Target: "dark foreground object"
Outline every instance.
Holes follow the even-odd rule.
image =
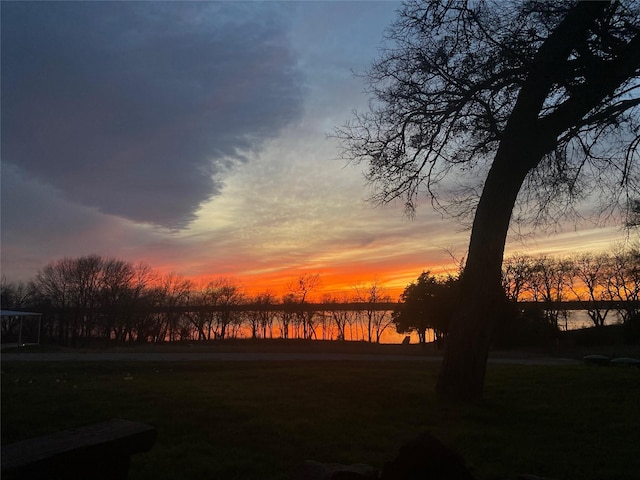
[[[155,441],[157,434],[155,428],[144,424],[125,420],[116,419],[107,422],[69,430],[8,445],[2,446],[1,467],[3,480],[25,479],[32,480],[69,480],[73,479],[118,480],[127,478],[131,454],[148,451]]]
[[[588,365],[603,366],[624,367],[633,368],[640,368],[640,360],[634,358],[626,357],[622,357],[610,359],[609,357],[601,355],[588,355],[583,357],[584,363]]]
[[[381,472],[377,472],[373,467],[361,464],[348,465],[330,464],[322,464],[318,462],[307,461],[294,476],[294,480],[371,480],[375,479],[388,480],[475,480],[475,478],[466,467],[462,458],[429,433],[422,433],[417,437],[401,446],[398,454],[394,460],[385,464]]]
[[[312,461],[306,461],[293,476],[293,480],[477,480],[466,466],[462,457],[449,448],[428,432],[425,432],[401,446],[397,456],[393,461],[386,463],[380,472],[370,465],[362,464],[343,465],[334,463],[323,463]],[[532,475],[522,474],[515,477],[516,480],[552,480],[547,478]]]
[[[439,480],[476,480],[467,468],[462,458],[432,435],[428,433],[423,433],[414,439],[402,445],[396,458],[385,465],[380,476],[381,480],[416,480],[420,479]]]

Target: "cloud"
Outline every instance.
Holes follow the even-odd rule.
[[[194,219],[199,206],[220,192],[225,175],[239,162],[246,161],[248,153],[259,151],[264,141],[275,136],[302,115],[302,78],[287,36],[287,25],[276,4],[252,5],[202,2],[7,2],[2,4],[2,162],[17,165],[23,172],[61,191],[68,200],[135,221],[182,229]]]
[[[97,253],[106,256],[112,256],[134,262],[145,259],[144,255],[163,238],[162,233],[151,227],[137,224],[115,216],[102,214],[97,209],[76,204],[62,198],[56,189],[25,175],[19,168],[9,164],[3,164],[1,181],[2,228],[0,232],[2,274],[12,280],[28,280],[47,263],[66,256],[73,257]]]

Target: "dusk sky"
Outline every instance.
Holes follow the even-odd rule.
[[[402,204],[380,208],[369,204],[361,166],[344,165],[336,140],[326,136],[349,119],[353,110],[367,109],[363,79],[353,74],[364,71],[378,54],[385,28],[394,20],[398,2],[2,2],[1,274],[11,281],[29,280],[47,263],[62,258],[93,254],[144,263],[163,273],[175,272],[190,278],[231,277],[253,292],[268,290],[280,292],[301,274],[320,274],[322,289],[332,292],[376,280],[395,295],[424,270],[453,269],[449,252],[464,258],[469,234],[460,224],[433,211],[425,198],[412,221],[403,216]],[[598,228],[587,222],[576,226],[572,223],[553,235],[545,233],[510,240],[507,251],[558,253],[605,249],[625,237],[618,223]]]

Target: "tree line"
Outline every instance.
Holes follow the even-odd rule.
[[[612,313],[618,313],[621,323],[638,321],[638,304],[640,297],[640,246],[632,246],[625,249],[619,248],[599,254],[583,253],[566,257],[515,255],[508,257],[503,264],[503,286],[509,300],[535,302],[548,304],[571,301],[582,302],[595,327],[603,326]],[[549,308],[546,312],[547,317],[553,325],[558,326],[563,316],[566,321],[566,311]],[[617,302],[620,307],[613,312],[611,308],[597,308],[606,302]]]
[[[28,282],[12,282],[3,277],[1,285],[1,303],[3,309],[42,312],[41,336],[44,340],[73,346],[95,339],[107,341],[140,343],[189,340],[220,340],[239,337],[266,338],[342,339],[378,342],[392,323],[391,311],[379,309],[379,305],[391,302],[391,298],[376,281],[355,287],[352,292],[338,297],[324,295],[322,304],[344,304],[355,303],[369,305],[356,310],[342,309],[322,310],[321,304],[309,303],[319,286],[320,275],[304,274],[288,285],[286,294],[279,296],[267,291],[254,295],[246,294],[241,284],[234,279],[222,277],[198,283],[174,273],[161,275],[145,264],[93,255],[74,258],[66,258],[50,263],[38,271],[34,279]],[[2,323],[2,338],[11,338],[19,327],[19,320],[6,317]]]
[[[504,293],[504,303],[500,309],[501,321],[497,328],[508,329],[519,323],[528,322],[552,332],[562,328],[567,329],[568,311],[561,304],[569,302],[578,303],[588,315],[595,327],[602,327],[606,322],[623,324],[640,328],[640,253],[640,245],[626,247],[617,247],[608,252],[598,253],[584,253],[561,257],[546,255],[514,254],[504,259],[502,267],[502,286]],[[420,341],[424,341],[427,331],[432,329],[436,341],[444,339],[448,333],[455,308],[464,299],[461,293],[459,281],[462,271],[456,275],[437,276],[424,271],[416,281],[407,286],[400,298],[400,307],[393,315],[397,330],[401,333],[417,332]]]
[[[427,332],[433,332],[433,340],[440,341],[446,337],[454,307],[462,300],[458,287],[458,275],[437,276],[425,271],[403,291],[396,309],[381,307],[393,301],[377,281],[361,285],[339,297],[325,295],[320,303],[310,303],[320,281],[319,275],[305,274],[289,284],[284,295],[278,296],[268,291],[249,296],[238,281],[222,277],[198,283],[174,273],[160,275],[147,265],[93,255],[74,258],[65,258],[48,264],[29,282],[11,282],[3,277],[0,284],[2,309],[42,312],[42,336],[44,340],[65,344],[76,344],[95,339],[108,341],[141,343],[188,340],[217,340],[242,337],[271,338],[339,339],[379,342],[386,331],[394,326],[398,333],[416,332],[420,342],[427,342]],[[509,309],[506,322],[514,324],[524,315],[556,330],[566,324],[568,313],[557,305],[561,302],[583,302],[585,310],[596,328],[614,322],[629,324],[639,321],[640,285],[640,246],[618,247],[606,253],[586,253],[565,257],[518,254],[507,257],[503,263],[503,286],[505,297],[513,306],[517,302],[531,302],[537,309]],[[12,337],[18,327],[18,319],[5,318],[2,323],[2,338]],[[356,304],[358,308],[336,308]],[[600,302],[609,302],[604,309]]]

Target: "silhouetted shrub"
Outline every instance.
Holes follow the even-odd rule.
[[[530,307],[526,309],[519,310],[517,305],[510,301],[504,308],[499,317],[494,334],[494,338],[493,347],[499,349],[518,348],[536,346],[551,346],[555,344],[558,338],[559,332],[557,327],[551,322],[543,309],[539,307]]]

